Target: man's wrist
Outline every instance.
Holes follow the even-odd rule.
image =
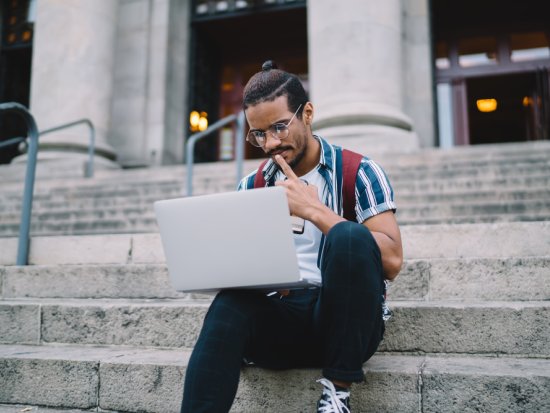
[[[330,229],[335,225],[340,222],[345,221],[345,219],[337,214],[325,205],[321,204],[319,206],[313,209],[311,213],[310,218],[306,218],[319,228],[323,233],[327,234]]]

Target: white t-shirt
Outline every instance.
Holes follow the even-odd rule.
[[[317,266],[317,262],[322,232],[312,223],[306,219],[303,234],[294,234],[294,241],[297,254],[300,272],[302,277],[321,283],[322,279],[320,270]],[[311,185],[315,185],[318,189],[318,196],[322,203],[326,197],[327,185],[319,171],[319,164],[314,169],[299,178],[306,180]],[[279,171],[276,175],[276,180],[285,180],[284,174]]]

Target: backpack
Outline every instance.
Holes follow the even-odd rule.
[[[355,183],[358,170],[363,157],[362,155],[346,149],[341,150],[342,162],[342,177],[343,217],[349,221],[356,221],[355,206],[356,206],[355,191]],[[261,172],[269,160],[265,160],[260,165],[254,179],[254,188],[258,188],[265,187],[266,183],[262,173]]]

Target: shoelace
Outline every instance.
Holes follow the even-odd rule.
[[[349,408],[344,404],[344,400],[348,399],[350,394],[349,391],[336,391],[336,390],[332,382],[327,379],[323,378],[316,381],[324,386],[322,397],[319,401],[318,409],[318,413],[351,413]]]

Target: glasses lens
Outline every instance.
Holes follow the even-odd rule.
[[[254,132],[256,131],[252,131],[248,133],[247,137],[247,141],[254,146],[258,147],[262,147],[264,143],[265,139],[261,136],[257,135],[258,134]]]
[[[288,126],[284,124],[280,123],[282,124],[277,124],[273,125],[270,129],[270,131],[274,137],[280,140],[284,139],[288,136],[289,132]]]

